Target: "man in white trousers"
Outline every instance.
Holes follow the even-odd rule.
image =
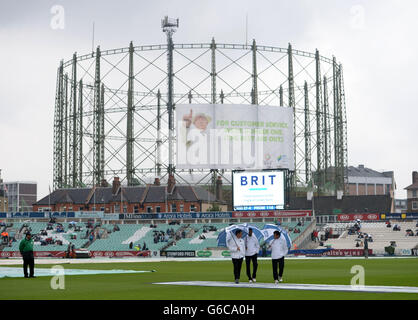
[[[234,275],[235,283],[237,284],[239,283],[241,270],[243,259],[245,255],[245,243],[243,239],[242,238],[242,231],[238,229],[238,230],[235,231],[235,237],[232,232],[230,237],[227,241],[227,246],[230,252],[233,264]]]
[[[279,231],[275,230],[274,233],[274,239],[270,241],[269,246],[271,249],[271,254],[273,270],[273,277],[276,284],[283,282],[282,277],[284,269],[284,258],[288,252],[288,248],[285,237]],[[279,274],[277,270],[278,265],[279,267]]]
[[[259,242],[257,238],[253,233],[253,232],[252,228],[249,228],[249,232],[247,237],[245,239],[245,243],[246,251],[245,255],[246,265],[246,272],[250,283],[256,282],[256,276],[258,264],[257,259],[260,248]],[[251,272],[251,261],[253,264],[253,271],[251,275]]]

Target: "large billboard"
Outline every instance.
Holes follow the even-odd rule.
[[[176,106],[177,136],[177,155],[176,168],[181,169],[274,169],[281,168],[293,171],[295,167],[293,141],[293,113],[292,108],[272,106],[238,105],[212,104],[189,104]]]
[[[277,210],[284,209],[285,203],[285,178],[284,171],[276,170],[270,170],[266,171],[234,171],[232,176],[233,196],[233,206],[234,210],[246,211],[253,210]]]

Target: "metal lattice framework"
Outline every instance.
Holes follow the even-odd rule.
[[[170,130],[174,131],[174,110],[176,104],[203,103],[274,105],[292,108],[294,113],[294,151],[297,169],[291,176],[292,187],[304,187],[312,185],[312,177],[321,189],[333,191],[344,190],[346,184],[347,150],[347,125],[344,86],[342,66],[334,59],[321,56],[317,50],[313,53],[293,49],[291,45],[286,48],[258,45],[255,40],[250,44],[217,44],[213,38],[210,43],[174,44],[170,35],[166,45],[135,46],[131,42],[129,47],[102,51],[99,46],[95,52],[84,55],[74,54],[71,60],[61,62],[58,70],[55,105],[54,132],[54,188],[76,187],[98,185],[105,179],[109,180],[118,175],[128,185],[152,183],[157,175],[163,182],[172,172],[180,183],[211,184],[219,173],[230,182],[230,172],[214,170],[176,170],[173,160],[175,136],[170,137]]]

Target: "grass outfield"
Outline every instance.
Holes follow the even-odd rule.
[[[197,287],[166,285],[155,285],[154,282],[202,280],[209,281],[233,281],[233,270],[231,261],[211,261],[193,262],[185,260],[180,262],[105,263],[69,264],[63,264],[66,269],[94,269],[157,270],[153,273],[96,275],[65,276],[65,290],[51,290],[50,285],[51,277],[39,277],[34,279],[16,278],[6,278],[0,279],[0,286],[7,290],[0,290],[0,299],[128,299],[151,300],[180,300],[184,299],[195,300],[214,300],[233,299],[242,300],[271,299],[275,300],[294,299],[401,299],[418,299],[418,294],[398,293],[329,292],[319,291],[281,290],[274,289]],[[353,275],[350,271],[353,265],[362,265],[365,269],[365,285],[400,286],[413,286],[418,287],[418,258],[408,258],[398,259],[385,259],[354,260],[334,259],[304,260],[286,260],[284,281],[290,283],[319,284],[334,284],[349,285]],[[259,262],[257,282],[272,282],[271,260]],[[245,265],[242,266],[241,281],[247,282],[245,274]],[[37,265],[36,268],[48,268],[53,265]]]

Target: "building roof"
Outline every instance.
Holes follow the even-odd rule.
[[[59,203],[64,203],[64,202],[76,204],[84,204],[89,193],[91,189],[82,188],[84,189],[59,189],[54,191],[50,194],[43,198],[34,204],[41,204],[46,205],[50,203],[52,204]]]
[[[358,177],[365,178],[363,177],[374,178],[389,178],[393,179],[394,177],[394,173],[393,171],[381,172],[368,168],[364,167],[364,165],[360,165],[356,167],[354,166],[349,166],[345,169],[345,173],[346,173],[348,177]],[[327,172],[331,174],[335,172],[335,167],[331,166],[332,167],[328,167]]]
[[[367,168],[362,165],[358,166],[359,167],[349,166],[347,169],[347,174],[348,176],[365,177],[392,177],[392,172],[379,172],[369,168]]]
[[[403,189],[408,190],[417,190],[418,188],[418,182],[415,183]]]
[[[200,199],[205,201],[210,202],[216,201],[216,199],[215,195],[207,190],[204,189],[204,188],[198,186],[193,188],[194,192],[195,191],[196,196]]]
[[[165,202],[165,186],[150,186],[148,189],[145,199],[145,202],[149,203],[154,202],[154,203],[161,202]]]
[[[124,201],[128,201],[130,203],[138,203],[142,201],[145,194],[147,188],[143,186],[137,186],[133,187],[121,187],[122,196],[122,200]],[[121,196],[120,198],[120,194],[116,194],[118,195],[113,196],[113,201],[116,202],[120,202]],[[110,191],[111,193],[111,189],[110,187]]]
[[[91,188],[63,189],[58,189],[35,203],[35,205],[44,205],[61,203],[82,204],[96,204],[116,202],[126,201],[129,203],[155,203],[175,200],[192,202],[203,201],[211,202],[216,201],[216,197],[211,193],[201,187],[197,186],[181,185],[175,186],[171,194],[167,194],[166,190],[166,186],[160,186],[150,185],[148,186],[137,186],[121,187],[115,195],[112,192],[112,187],[96,187],[93,193]]]

